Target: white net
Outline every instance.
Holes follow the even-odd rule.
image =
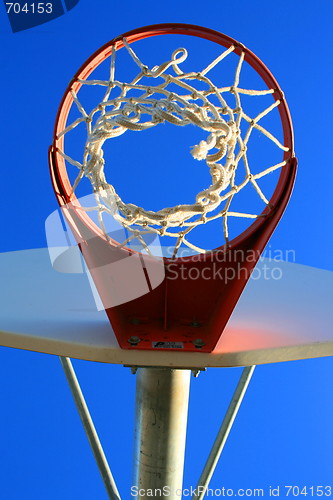
[[[99,224],[105,235],[109,238],[104,221],[105,215],[110,215],[129,231],[129,236],[121,245],[127,244],[133,239],[138,239],[145,249],[144,235],[154,234],[175,238],[173,254],[174,258],[180,246],[184,245],[197,252],[207,251],[191,242],[191,234],[198,226],[221,218],[225,243],[229,241],[228,218],[233,217],[256,219],[260,214],[233,211],[231,207],[234,197],[250,183],[265,206],[270,202],[256,181],[286,165],[286,160],[268,166],[259,172],[253,174],[248,159],[248,143],[254,130],[260,132],[281,151],[289,150],[259,122],[279,106],[280,100],[275,101],[254,117],[245,113],[241,100],[243,96],[263,96],[274,93],[274,89],[256,90],[245,89],[239,86],[245,53],[240,54],[234,75],[233,84],[225,87],[216,86],[209,77],[210,72],[236,50],[234,45],[225,50],[207,66],[199,72],[184,72],[181,67],[188,55],[186,49],[181,48],[174,51],[170,60],[150,69],[139,58],[124,38],[124,45],[138,71],[130,83],[115,79],[116,51],[113,47],[110,57],[110,76],[107,80],[93,79],[79,80],[83,86],[97,86],[105,88],[104,98],[91,111],[87,111],[76,93],[72,90],[72,96],[80,115],[61,132],[58,137],[65,135],[82,123],[86,123],[87,137],[82,161],[77,161],[63,150],[57,150],[65,160],[80,170],[72,187],[74,193],[83,178],[89,178],[97,205],[88,209],[97,211]],[[179,127],[191,125],[201,128],[205,135],[200,142],[192,148],[191,153],[196,160],[205,160],[212,183],[196,195],[192,204],[181,204],[155,211],[146,209],[133,203],[123,201],[106,177],[103,144],[109,139],[114,139],[128,131],[143,131],[167,122]],[[246,173],[240,182],[237,181],[236,172],[241,161]],[[227,99],[228,95],[233,97],[233,106]]]

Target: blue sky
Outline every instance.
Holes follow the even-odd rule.
[[[332,174],[328,151],[331,140],[331,113],[329,94],[332,71],[330,59],[333,46],[332,23],[333,6],[329,1],[308,2],[283,0],[279,3],[243,0],[232,2],[211,1],[209,5],[197,0],[161,3],[127,1],[125,5],[119,2],[80,0],[77,6],[65,15],[38,27],[12,34],[4,7],[0,5],[1,66],[4,72],[0,83],[2,91],[2,198],[1,225],[3,229],[1,252],[45,247],[44,226],[46,217],[57,207],[48,172],[47,150],[51,140],[54,120],[63,91],[76,70],[90,54],[113,37],[136,27],[163,22],[181,22],[202,25],[225,33],[242,42],[260,57],[272,71],[286,95],[293,119],[299,170],[294,192],[287,210],[270,243],[272,249],[293,250],[299,263],[332,271],[333,232],[330,218]],[[307,486],[332,485],[333,455],[333,396],[331,390],[333,367],[331,358],[261,366],[257,368],[224,454],[212,481],[212,487],[255,488],[290,485]],[[1,443],[1,498],[12,500],[27,498],[36,500],[106,498],[58,359],[52,356],[2,348],[0,370],[2,382]],[[135,379],[126,368],[76,361],[75,365],[123,498],[129,498],[131,464]],[[195,484],[241,369],[211,369],[192,380],[185,480],[186,487]]]

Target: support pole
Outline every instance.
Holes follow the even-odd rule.
[[[212,448],[205,465],[194,494],[191,500],[202,500],[209,485],[210,480],[213,474],[228,437],[233,424],[245,394],[255,368],[254,366],[244,368],[241,376],[228,408]]]
[[[150,492],[154,491],[153,497],[160,498],[167,497],[171,500],[180,500],[182,487],[188,407],[189,390],[191,371],[187,370],[164,368],[138,368],[137,373],[136,406],[134,465],[134,478],[133,485],[138,493],[136,498],[145,500],[152,499]]]
[[[66,357],[59,356],[63,368],[76,405],[84,428],[100,472],[109,498],[111,500],[121,500],[113,477],[106,458],[87,406],[78,381],[70,359]]]

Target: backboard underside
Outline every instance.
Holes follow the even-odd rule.
[[[139,366],[161,366],[191,368],[241,366],[310,358],[333,355],[333,312],[331,306],[333,302],[333,272],[290,263],[261,260],[253,277],[249,282],[216,348],[212,353],[186,352],[170,349],[143,351],[120,349],[105,313],[97,310],[88,279],[86,274],[65,274],[56,272],[51,266],[47,248],[4,253],[0,255],[1,282],[0,345],[94,361]],[[262,267],[278,268],[278,272],[268,273],[271,278],[265,279]]]

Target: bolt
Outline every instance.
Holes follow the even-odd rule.
[[[190,326],[195,327],[199,327],[202,325],[197,321],[192,321],[190,324]]]
[[[202,348],[205,344],[205,342],[201,339],[197,339],[193,341],[194,346],[197,348]]]
[[[141,339],[136,336],[133,336],[128,339],[128,341],[129,343],[134,346],[138,344],[141,340]]]

